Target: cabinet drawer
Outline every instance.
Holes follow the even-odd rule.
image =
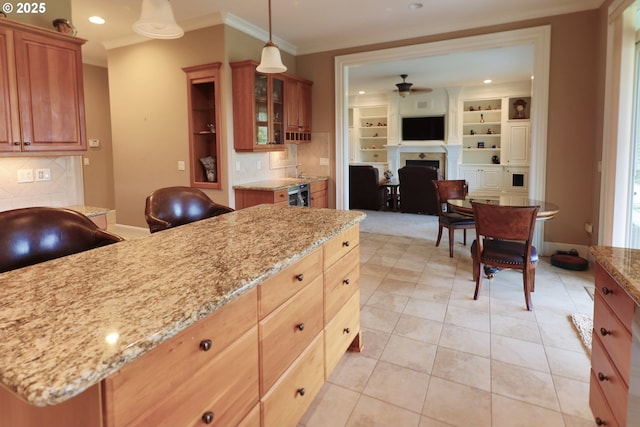
[[[359,293],[355,293],[344,307],[325,328],[325,362],[326,368],[325,374],[327,379],[360,331],[359,300]]]
[[[273,427],[296,426],[321,388],[324,382],[323,335],[319,333],[313,342],[295,362],[263,399],[262,404],[263,427]]]
[[[356,225],[330,240],[324,245],[324,268],[326,269],[344,256],[352,249],[359,245],[359,226],[357,223]]]
[[[328,181],[326,180],[320,180],[322,181],[318,181],[310,183],[310,193],[326,190],[328,189]]]
[[[613,311],[619,318],[626,329],[630,331],[635,309],[635,303],[620,286],[600,264],[596,263],[595,272],[595,283],[596,287],[603,297],[603,300],[610,306]]]
[[[104,380],[105,387],[106,417],[115,421],[107,425],[125,425],[140,416],[141,409],[152,407],[174,391],[179,385],[189,382],[199,370],[211,363],[227,348],[253,326],[257,325],[257,290],[253,289],[213,313],[126,366],[117,373]],[[207,340],[211,340],[211,348],[207,351],[202,350],[201,343]]]
[[[320,276],[259,323],[260,336],[261,392],[265,393],[274,384],[277,379],[309,344],[323,328],[323,283],[322,276]]]
[[[359,246],[352,250],[344,257],[338,261],[325,272],[325,324],[330,321],[359,287]]]
[[[233,343],[219,355],[214,362],[197,372],[194,376],[184,383],[174,383],[174,391],[152,406],[144,415],[127,425],[144,427],[149,426],[159,427],[190,426],[204,427],[208,426],[221,427],[237,425],[251,409],[259,402],[258,372],[258,349],[257,326],[255,326],[241,338]]]
[[[631,335],[627,329],[623,327],[619,319],[613,313],[609,307],[604,301],[599,292],[596,292],[594,296],[594,330],[593,334],[598,336],[606,352],[615,366],[621,374],[621,379],[628,385],[630,370],[631,346]]]
[[[627,411],[627,401],[628,389],[624,382],[620,379],[620,374],[608,357],[597,333],[592,340],[593,346],[591,359],[592,361],[592,379],[595,378],[607,400],[613,414],[620,425],[626,425]]]
[[[259,318],[263,318],[304,287],[322,274],[322,250],[318,248],[310,254],[306,256],[299,261],[283,270],[276,275],[264,281],[258,286]]]
[[[608,427],[619,427],[619,426],[607,402],[593,371],[591,371],[591,377],[589,399],[589,403],[596,422],[600,421],[598,425],[604,425]]]
[[[260,405],[258,402],[254,407],[236,427],[260,427]]]

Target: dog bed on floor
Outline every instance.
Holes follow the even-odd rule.
[[[588,269],[588,261],[585,259],[577,255],[564,253],[557,253],[552,255],[550,260],[552,265],[565,269],[576,271],[583,271]]]

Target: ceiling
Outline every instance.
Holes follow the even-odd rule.
[[[274,41],[284,50],[297,55],[421,36],[598,8],[605,0],[529,0],[525,2],[509,0],[272,0],[272,21]],[[407,81],[414,83],[414,87],[434,88],[456,85],[480,84],[479,80],[490,78],[497,82],[521,80],[529,77],[532,69],[531,51],[514,48],[502,48],[485,51],[451,54],[434,57],[358,67],[350,71],[349,82],[351,88],[377,92],[394,89],[394,84],[401,81],[400,74],[409,74]],[[72,21],[80,37],[88,40],[83,49],[84,62],[107,66],[107,49],[148,40],[133,33],[131,26],[139,17],[142,0],[72,0]],[[224,23],[263,40],[268,39],[268,0],[175,0],[171,2],[177,22],[187,31]],[[108,21],[103,25],[90,24],[87,18],[93,15],[99,15]],[[423,7],[412,8],[413,3]]]

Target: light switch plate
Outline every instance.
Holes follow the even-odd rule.
[[[20,183],[24,183],[33,182],[34,180],[34,174],[33,169],[18,169],[17,172],[17,182]]]

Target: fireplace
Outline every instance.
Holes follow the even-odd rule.
[[[404,163],[407,165],[429,166],[435,167],[437,169],[441,169],[440,162],[440,160],[415,160],[409,159]]]
[[[388,164],[389,169],[397,176],[397,170],[408,164],[423,164],[437,167],[440,171],[440,175],[445,179],[458,179],[458,165],[460,157],[462,145],[458,144],[452,145],[440,143],[422,144],[408,144],[404,143],[395,145],[391,144],[387,144]]]

